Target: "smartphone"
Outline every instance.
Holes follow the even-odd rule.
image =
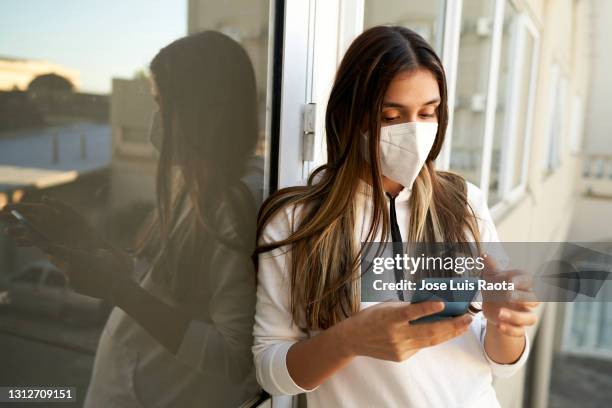
[[[19,221],[19,223],[28,229],[36,235],[37,235],[39,239],[43,240],[45,242],[50,242],[50,239],[41,231],[37,228],[31,223],[22,214],[15,210],[10,210],[11,214]]]
[[[460,316],[468,312],[471,303],[478,292],[478,282],[477,278],[471,277],[456,277],[452,278],[426,278],[419,282],[410,301],[412,303],[420,303],[426,301],[442,301],[445,309],[435,314],[422,317],[411,322],[412,323],[426,323],[433,322]],[[430,289],[420,289],[424,285]]]

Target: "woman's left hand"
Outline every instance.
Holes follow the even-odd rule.
[[[526,328],[533,325],[537,322],[537,316],[533,310],[539,305],[532,290],[532,282],[525,271],[517,270],[500,270],[490,258],[486,256],[484,278],[489,282],[505,282],[514,284],[514,290],[499,291],[483,293],[483,313],[487,320],[488,324],[501,334],[508,336],[521,338],[525,336]]]

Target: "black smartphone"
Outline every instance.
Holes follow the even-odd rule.
[[[410,323],[422,323],[433,322],[455,317],[460,316],[468,312],[471,303],[478,292],[477,278],[469,278],[427,278],[423,279],[424,285],[431,288],[422,290],[417,289],[412,296],[411,303],[418,303],[426,301],[442,301],[444,304],[444,309],[440,312],[417,319]]]
[[[31,223],[27,220],[28,219],[16,210],[10,210],[11,213],[19,222],[22,225],[32,232],[40,239],[44,242],[51,242],[48,236],[37,228]]]

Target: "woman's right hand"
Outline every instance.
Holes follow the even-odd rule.
[[[414,304],[395,302],[385,302],[362,310],[353,316],[341,322],[346,346],[350,355],[367,356],[380,359],[398,362],[404,361],[421,349],[439,344],[461,335],[467,331],[472,319],[470,315],[464,315],[453,318],[435,322],[414,324],[410,321],[442,311],[444,307],[443,302],[426,302]]]

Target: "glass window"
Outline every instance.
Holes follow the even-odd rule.
[[[520,76],[517,83],[518,101],[517,99],[518,106],[516,120],[516,132],[514,140],[514,156],[512,159],[512,171],[510,188],[512,189],[518,186],[524,182],[523,164],[526,159],[528,146],[525,146],[526,138],[529,138],[529,109],[533,109],[533,102],[530,98],[531,86],[533,86],[532,77],[533,60],[535,48],[535,38],[523,27],[524,33],[523,40],[521,43],[522,47],[517,51],[521,54],[521,66],[514,69],[520,69]]]
[[[376,25],[400,25],[411,29],[417,32],[431,44],[439,55],[441,53],[441,49],[443,30],[441,19],[444,9],[444,0],[438,0],[425,2],[413,0],[365,0],[364,9],[364,28],[369,28]]]
[[[254,249],[257,211],[268,189],[268,169],[272,167],[269,140],[272,112],[272,88],[273,34],[268,27],[276,16],[271,0],[190,0],[67,2],[25,0],[3,5],[0,20],[0,205],[42,201],[44,195],[69,204],[79,215],[45,228],[54,243],[95,253],[88,231],[75,227],[85,223],[129,257],[134,254],[136,269],[128,270],[154,298],[190,314],[192,325],[183,339],[186,351],[181,364],[157,345],[137,322],[121,316],[120,323],[136,353],[160,369],[134,372],[125,350],[101,347],[105,354],[96,361],[112,361],[110,365],[93,366],[98,344],[108,345],[105,326],[110,310],[97,301],[31,296],[20,298],[31,314],[7,311],[0,316],[0,326],[13,328],[14,339],[3,341],[2,363],[17,370],[0,370],[0,384],[25,385],[54,384],[75,386],[80,405],[89,389],[100,391],[132,384],[120,379],[128,375],[148,390],[141,401],[125,401],[126,405],[154,406],[163,398],[165,406],[238,406],[258,393],[251,350],[255,291],[251,258]],[[41,269],[16,274],[46,258],[41,251],[21,248],[3,233],[0,239],[0,289],[14,280],[32,283],[42,280]],[[171,198],[167,245],[161,245],[162,227],[156,220],[158,164],[168,178],[167,196]],[[77,321],[68,322],[41,314],[40,310],[64,310],[65,302],[83,302]],[[55,287],[66,287],[63,274],[51,270],[44,284]],[[91,405],[104,405],[105,395],[89,395]],[[164,251],[172,254],[162,268],[157,256]],[[123,395],[135,395],[135,390],[123,389]],[[88,388],[92,378],[103,383]],[[162,55],[155,66],[150,65],[156,55]],[[163,331],[169,324],[147,333]],[[144,251],[135,251],[144,241]]]
[[[512,4],[507,2],[505,9],[499,77],[498,98],[495,120],[495,131],[493,135],[493,143],[488,202],[492,205],[504,199],[508,194],[524,184],[526,175],[526,169],[525,165],[528,151],[527,141],[530,135],[530,114],[533,108],[533,87],[532,79],[534,63],[534,57],[536,53],[536,39],[528,27],[527,16],[519,15]]]
[[[495,2],[487,0],[465,0],[463,4],[460,41],[458,59],[455,108],[452,135],[450,169],[463,175],[468,180],[476,185],[480,184],[482,155],[485,124],[485,115],[492,42],[494,10]]]
[[[553,74],[551,84],[552,88],[551,109],[549,118],[548,133],[547,137],[548,139],[546,167],[545,170],[550,173],[555,170],[560,166],[561,162],[562,139],[565,120],[564,114],[565,104],[565,96],[567,81],[561,74],[559,68],[556,64],[553,68]]]
[[[497,95],[498,99],[495,118],[495,130],[493,136],[491,163],[491,169],[489,183],[488,205],[493,205],[501,200],[501,194],[500,177],[502,169],[502,156],[503,148],[502,143],[509,124],[509,110],[511,102],[511,94],[513,83],[513,79],[510,71],[516,68],[512,57],[515,48],[517,27],[517,13],[513,5],[507,3],[504,12],[504,22],[502,38],[500,64]]]

